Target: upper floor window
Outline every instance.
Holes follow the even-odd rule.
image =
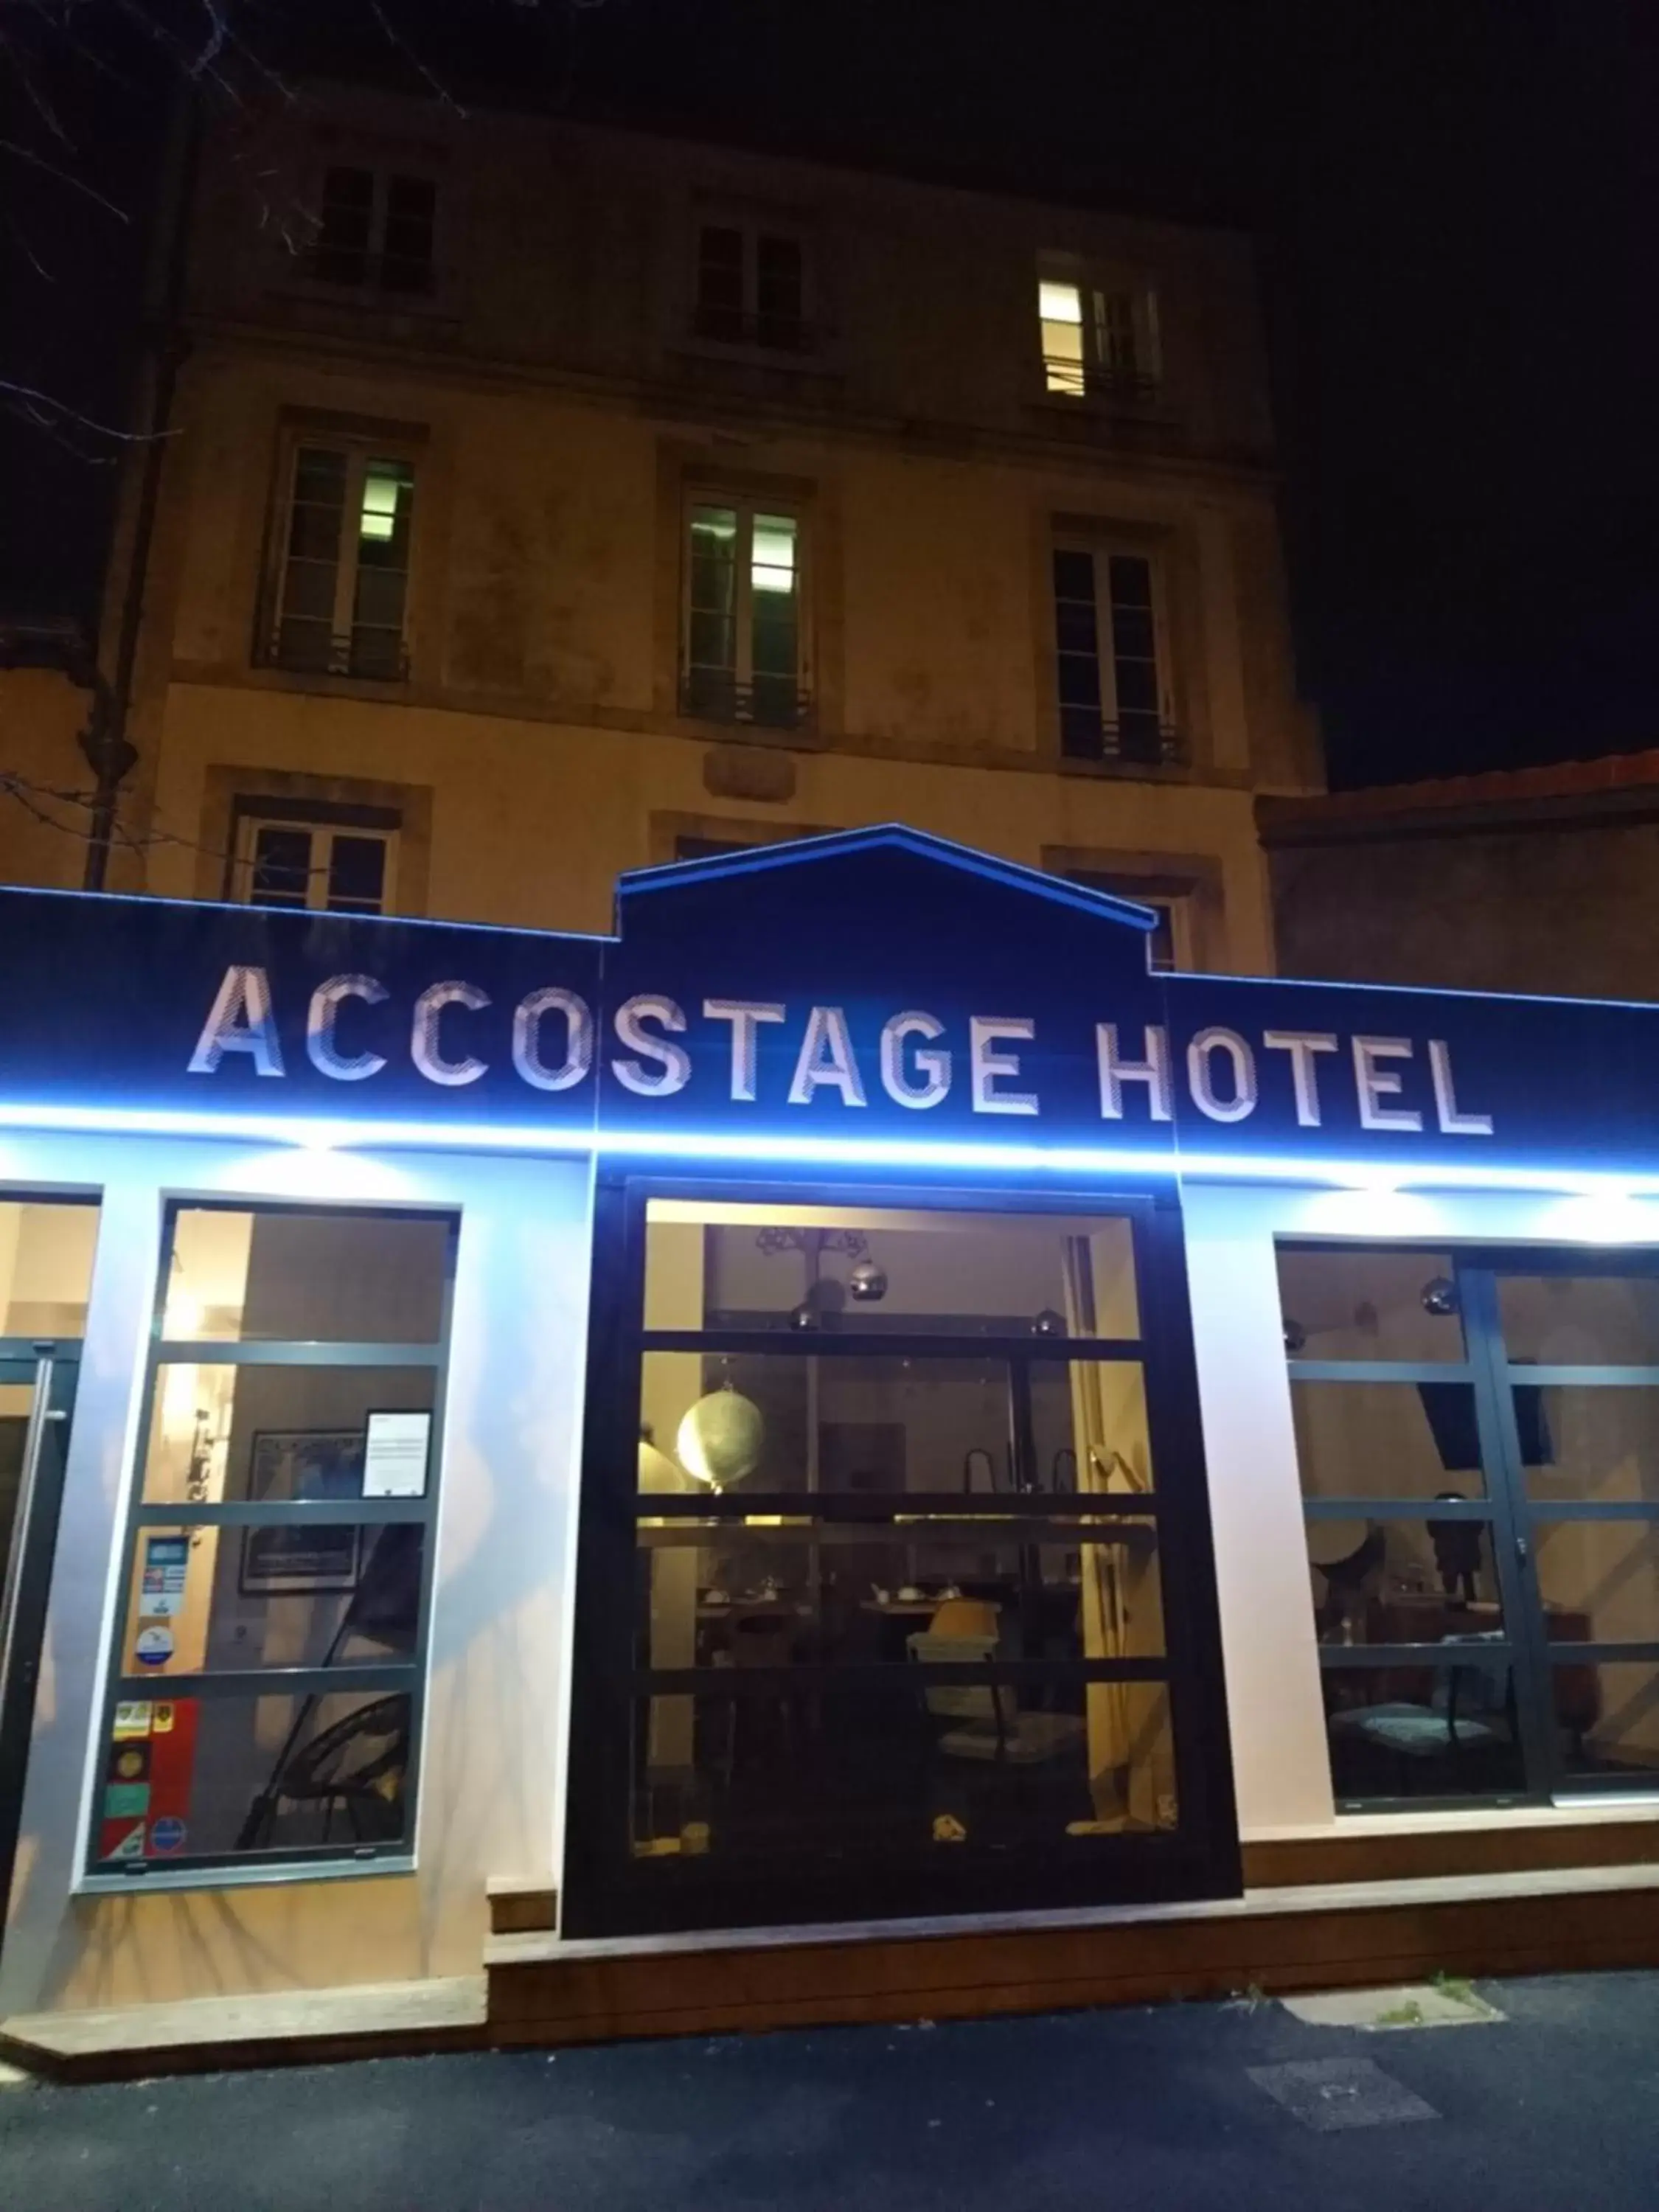
[[[436,187],[430,179],[357,167],[331,166],[324,172],[313,272],[319,281],[352,287],[376,286],[385,291],[408,294],[430,293],[434,283]]]
[[[1150,909],[1158,919],[1147,939],[1147,966],[1150,973],[1164,975],[1193,968],[1192,892],[1147,889],[1141,879],[1132,874],[1079,867],[1067,868],[1066,879],[1138,903]]]
[[[1162,579],[1154,561],[1146,553],[1063,544],[1052,551],[1060,749],[1066,757],[1149,764],[1172,763],[1181,757],[1170,690]]]
[[[748,222],[704,222],[698,228],[693,326],[696,336],[721,343],[799,352],[809,346],[810,336],[805,317],[805,271],[802,240],[797,236],[773,232]]]
[[[270,587],[272,614],[264,655],[274,665],[295,669],[397,681],[407,674],[406,623],[414,482],[411,460],[356,443],[296,442],[289,453],[284,507],[274,539],[280,550]]]
[[[806,702],[806,670],[801,601],[802,531],[800,517],[773,505],[698,499],[687,509],[681,684],[681,711],[691,715],[777,727],[793,727],[804,719]]]
[[[390,910],[393,895],[397,840],[396,826],[275,817],[249,811],[237,817],[231,895],[240,902],[265,908],[377,915]]]
[[[1041,276],[1038,284],[1038,307],[1045,383],[1048,392],[1082,397],[1098,395],[1146,398],[1156,392],[1162,370],[1157,296],[1150,289],[1123,282],[1103,284]]]

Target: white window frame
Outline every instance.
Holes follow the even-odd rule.
[[[1168,876],[1143,880],[1132,871],[1107,867],[1096,868],[1078,864],[1067,870],[1066,878],[1160,912],[1168,921],[1171,962],[1167,969],[1152,966],[1150,934],[1147,945],[1149,973],[1192,972],[1195,966],[1195,890],[1151,888],[1152,882],[1169,883]]]
[[[1077,267],[1042,260],[1037,270],[1037,334],[1043,386],[1048,396],[1068,401],[1105,398],[1152,400],[1162,387],[1164,372],[1162,334],[1157,290],[1145,277],[1127,270]],[[1050,295],[1068,291],[1076,301],[1080,358],[1076,363],[1049,353],[1045,336],[1048,324],[1074,319],[1045,313]],[[1113,358],[1109,302],[1127,301],[1133,360],[1127,364]]]
[[[229,896],[234,902],[252,904],[259,832],[273,829],[307,835],[312,840],[307,890],[307,910],[328,912],[328,885],[334,842],[340,837],[376,841],[385,850],[385,865],[380,915],[395,914],[398,829],[307,818],[305,815],[241,811],[237,813]]]
[[[420,496],[420,455],[398,437],[379,440],[295,428],[284,436],[279,457],[278,494],[270,543],[266,589],[267,616],[259,657],[263,665],[302,675],[343,677],[382,685],[407,680],[411,648],[411,609],[416,568],[416,529],[412,505]],[[369,465],[375,460],[399,463],[409,470],[412,481],[409,554],[400,623],[401,665],[394,676],[333,666],[333,656],[343,640],[349,660],[353,634],[364,483]],[[301,454],[312,451],[337,453],[347,462],[330,635],[330,665],[325,669],[307,667],[282,659],[280,644],[286,601],[289,555]]]
[[[1178,720],[1166,563],[1159,550],[1148,545],[1073,532],[1056,532],[1051,538],[1051,551],[1086,555],[1091,559],[1103,744],[1106,728],[1122,729],[1118,702],[1115,643],[1109,566],[1114,556],[1144,562],[1149,571],[1160,747],[1167,743],[1172,749],[1171,764],[1181,757],[1182,734]],[[1058,608],[1051,557],[1049,572],[1050,635],[1055,675],[1057,714],[1060,706]],[[1141,766],[1128,756],[1107,754],[1104,758]]]
[[[440,289],[441,246],[443,195],[440,179],[417,161],[374,160],[349,155],[320,159],[314,170],[315,233],[308,258],[309,279],[325,292],[335,295],[363,296],[416,304],[434,301]],[[322,213],[328,173],[333,171],[359,171],[371,178],[368,232],[363,274],[357,281],[323,276],[314,266],[322,245]],[[428,283],[419,288],[386,287],[383,276],[392,184],[394,178],[429,185],[434,195],[431,258]]]
[[[698,343],[781,362],[818,352],[820,337],[815,318],[812,246],[809,234],[798,222],[759,213],[704,205],[693,209],[688,264],[690,291],[687,325]],[[752,334],[732,340],[703,335],[697,327],[702,307],[700,281],[702,233],[708,228],[737,231],[743,240],[741,318],[746,331],[752,332],[759,319],[759,244],[762,238],[786,240],[797,246],[800,266],[800,343],[794,348],[765,343]]]
[[[793,726],[799,727],[809,719],[812,703],[811,609],[811,575],[809,518],[800,502],[749,492],[737,493],[716,485],[687,488],[681,511],[681,568],[678,678],[683,701],[691,682],[692,518],[695,508],[708,507],[729,508],[737,515],[736,591],[734,596],[734,663],[732,677],[737,699],[753,695],[753,546],[755,522],[759,516],[787,517],[795,525],[796,691],[799,712]],[[730,720],[740,725],[755,724],[753,713],[737,712]],[[685,704],[681,710],[693,719],[727,719],[708,716]],[[757,727],[781,726],[762,722]]]

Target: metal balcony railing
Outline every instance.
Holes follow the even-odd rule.
[[[1044,356],[1045,387],[1051,396],[1074,397],[1144,406],[1157,400],[1161,386],[1158,376],[1137,368],[1077,361],[1073,358]]]
[[[814,327],[798,314],[742,311],[705,302],[694,307],[690,319],[690,333],[698,339],[776,354],[806,355],[817,350],[819,337]]]
[[[289,617],[280,620],[268,640],[263,659],[265,665],[296,672],[349,677],[369,681],[399,683],[406,681],[410,672],[407,642],[400,632],[361,626],[348,634],[334,634],[327,624]]]
[[[1180,730],[1152,714],[1127,714],[1113,721],[1102,718],[1092,708],[1061,708],[1061,750],[1066,758],[1114,764],[1169,767],[1184,765],[1186,758],[1185,743]]]
[[[682,672],[678,704],[683,715],[709,720],[768,728],[789,729],[801,727],[810,717],[811,696],[793,678],[757,677],[744,684],[726,671],[695,669]]]

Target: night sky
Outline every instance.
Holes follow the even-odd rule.
[[[460,100],[500,70],[521,100],[841,160],[1251,228],[1264,241],[1302,681],[1322,713],[1334,783],[1380,781],[1659,744],[1650,659],[1659,639],[1659,6],[1647,0],[386,0],[379,13]],[[123,422],[137,260],[165,92],[179,73],[129,11],[99,3],[100,46],[24,49],[74,143],[56,143],[12,75],[0,135],[36,149],[132,212],[124,226],[82,191],[13,159],[0,168],[0,375],[35,384],[98,419]],[[109,471],[15,416],[0,422],[0,608],[92,608]],[[308,21],[337,52],[433,96],[368,0],[229,0],[232,19],[263,60]],[[202,11],[156,3],[154,20],[193,40]]]

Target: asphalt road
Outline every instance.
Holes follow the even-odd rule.
[[[1306,2026],[1269,2002],[1080,2014],[927,2027],[841,2029],[541,2053],[437,2057],[76,2089],[28,2083],[0,2089],[0,2207],[6,2212],[556,2212],[756,2211],[779,2205],[854,2212],[1089,2208],[1089,2211],[1395,2212],[1415,2204],[1480,2208],[1482,2212],[1652,2212],[1659,2201],[1659,1975],[1631,1973],[1480,1985],[1508,2017],[1489,2025],[1373,2033]]]

